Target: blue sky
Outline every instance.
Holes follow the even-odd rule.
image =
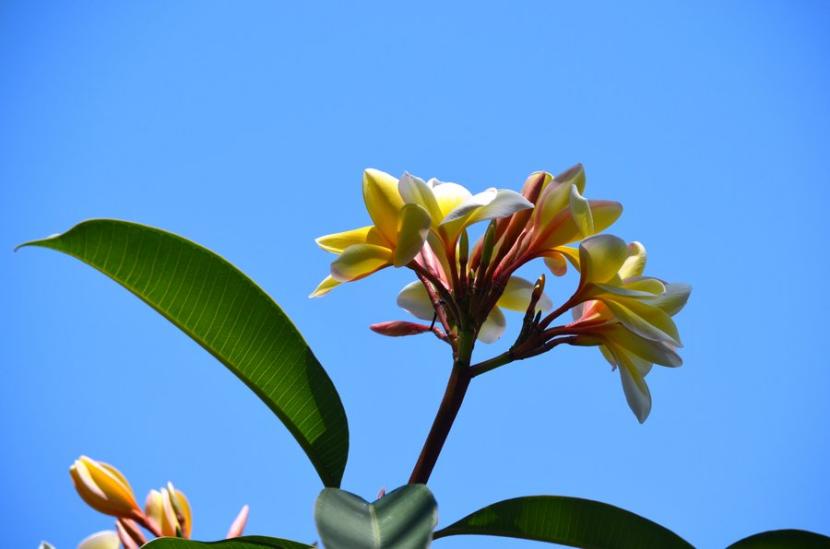
[[[43,538],[67,548],[111,521],[84,506],[72,488],[66,468],[82,453],[118,465],[141,495],[171,479],[192,499],[196,538],[220,538],[243,502],[252,505],[249,532],[313,541],[312,504],[321,485],[299,448],[264,406],[202,349],[116,284],[68,257],[37,249],[10,252],[21,241],[62,231],[88,217],[116,217],[154,225],[188,236],[227,257],[260,283],[292,317],[334,380],[350,418],[351,452],[343,487],[367,497],[405,483],[441,397],[450,363],[444,346],[431,338],[385,339],[366,329],[371,322],[406,317],[393,300],[411,274],[391,269],[312,301],[305,296],[327,272],[329,257],[312,243],[315,236],[364,224],[360,172],[368,166],[461,182],[476,191],[492,186],[517,188],[533,170],[561,171],[578,161],[586,164],[589,197],[620,200],[626,209],[613,234],[644,242],[650,253],[648,274],[693,284],[692,300],[676,319],[686,344],[682,369],[655,368],[649,377],[655,407],[644,426],[627,409],[619,380],[595,349],[564,349],[476,378],[430,483],[444,525],[488,503],[524,494],[565,494],[611,502],[662,523],[701,547],[718,547],[759,530],[794,527],[830,533],[827,467],[830,372],[825,348],[827,241],[830,7],[821,2],[580,3],[576,2],[471,3],[79,2],[9,2],[0,7],[0,246],[3,382],[0,386],[3,546],[32,548]],[[450,537],[435,547],[531,547],[531,542]],[[549,286],[554,299],[568,296],[571,280]],[[480,358],[499,353],[510,339],[476,350]],[[525,271],[529,278],[545,270],[541,262]]]

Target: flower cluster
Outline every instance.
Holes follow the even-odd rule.
[[[396,300],[401,307],[430,325],[395,320],[371,326],[378,333],[395,336],[431,332],[452,345],[456,357],[465,334],[489,344],[502,337],[506,322],[502,308],[525,313],[519,336],[506,353],[470,368],[473,376],[510,362],[541,354],[560,344],[597,346],[621,376],[626,399],[640,422],[650,414],[651,398],[644,378],[654,364],[678,367],[682,361],[675,350],[682,345],[672,317],[686,304],[691,288],[643,275],[646,257],[645,248],[638,242],[629,243],[602,232],[614,223],[623,211],[620,203],[606,200],[589,200],[584,197],[586,178],[581,164],[555,177],[546,171],[530,174],[520,194],[512,190],[491,188],[475,195],[461,185],[432,179],[426,181],[405,172],[399,180],[379,170],[367,169],[363,177],[363,197],[372,225],[317,238],[318,246],[336,255],[329,274],[310,295],[322,296],[341,284],[358,280],[389,266],[410,268],[419,279],[404,287]],[[565,275],[569,265],[579,271],[579,283],[571,296],[556,307],[544,293],[545,275],[533,283],[514,275],[517,269],[540,257],[555,276]],[[481,238],[470,246],[467,229],[480,221],[489,223]],[[574,321],[554,326],[554,321],[570,310]]]
[[[90,507],[104,514],[116,517],[116,530],[95,533],[81,542],[78,549],[116,549],[123,545],[126,549],[137,548],[147,542],[147,537],[141,528],[145,529],[154,537],[169,537],[190,538],[192,527],[192,518],[190,504],[184,493],[177,489],[170,483],[159,490],[150,490],[143,510],[136,501],[132,488],[124,475],[111,465],[82,456],[70,468],[70,476],[79,495]],[[228,531],[227,538],[233,538],[242,535],[248,517],[248,505],[242,509]]]

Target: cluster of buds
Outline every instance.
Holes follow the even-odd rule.
[[[399,336],[430,332],[451,345],[457,358],[460,345],[467,335],[489,344],[499,339],[505,330],[506,321],[502,308],[525,313],[518,337],[507,352],[470,368],[473,376],[513,361],[539,355],[561,344],[596,346],[620,374],[626,399],[640,422],[645,420],[651,408],[651,398],[644,378],[654,364],[677,367],[682,363],[675,349],[682,345],[672,317],[686,304],[691,287],[644,276],[645,248],[638,242],[628,243],[612,235],[602,234],[623,212],[619,202],[584,198],[586,176],[580,164],[555,177],[546,171],[530,174],[520,192],[491,188],[475,195],[459,184],[433,180],[425,181],[406,172],[400,179],[370,168],[363,175],[363,197],[372,225],[317,238],[318,246],[336,255],[329,274],[310,296],[321,296],[343,283],[358,280],[388,266],[408,267],[418,279],[403,288],[396,301],[402,308],[430,324],[396,321],[373,324],[372,329],[384,335]],[[545,274],[532,283],[513,274],[533,259],[542,259],[554,275],[563,276],[570,265],[579,271],[579,281],[571,296],[556,306],[545,294]],[[489,223],[481,239],[470,245],[467,229],[479,221]],[[554,323],[568,311],[574,316],[572,322]]]
[[[192,518],[190,505],[186,496],[169,482],[159,490],[152,490],[148,493],[144,509],[139,506],[129,483],[124,475],[111,465],[82,456],[70,468],[70,475],[77,492],[88,505],[97,511],[116,518],[115,529],[95,533],[81,542],[78,549],[116,549],[121,546],[127,549],[137,549],[149,540],[158,537],[175,537],[189,539],[192,531]],[[247,521],[248,509],[246,504],[233,522],[226,537],[232,538],[241,536]]]

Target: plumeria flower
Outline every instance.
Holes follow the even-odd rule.
[[[481,326],[477,335],[478,339],[485,343],[492,343],[498,340],[504,332],[506,327],[506,320],[502,309],[520,312],[526,312],[531,301],[534,285],[528,281],[517,276],[513,276],[509,280],[503,293]],[[418,318],[429,321],[435,318],[435,311],[431,300],[424,286],[418,280],[404,287],[399,294],[397,300],[398,305]],[[545,312],[552,308],[552,303],[548,295],[542,294],[536,305],[537,310]]]
[[[184,493],[174,488],[172,484],[168,482],[168,486],[159,490],[151,490],[148,494],[145,504],[145,513],[159,528],[163,536],[173,536],[190,538],[192,528],[192,515],[189,502]]]
[[[116,517],[135,518],[141,515],[141,510],[135,499],[132,489],[123,474],[111,465],[94,460],[86,456],[81,456],[70,468],[70,475],[78,493],[89,506],[102,513]]]
[[[409,264],[423,251],[424,245],[430,238],[431,253],[443,268],[438,277],[448,281],[449,258],[455,255],[456,243],[462,231],[473,223],[509,215],[519,210],[531,208],[531,204],[517,192],[492,188],[474,195],[460,184],[441,182],[434,178],[426,182],[406,172],[399,180],[380,170],[368,169],[364,172],[363,185],[364,203],[374,225],[319,237],[316,241],[321,248],[338,255],[331,267],[331,272],[312,293],[311,298],[323,295],[341,283],[360,279],[388,266],[402,267]]]
[[[574,345],[598,345],[602,353],[615,369],[619,370],[627,402],[641,423],[645,421],[651,409],[651,397],[645,378],[654,364],[675,367],[683,363],[676,349],[681,346],[678,331],[671,317],[681,310],[690,296],[691,288],[684,284],[668,284],[658,279],[642,276],[646,261],[646,250],[638,241],[627,245],[622,240],[610,235],[600,235],[587,240],[581,244],[579,251],[579,264],[581,272],[580,287],[576,294],[588,299],[573,309],[575,321],[564,328],[563,332],[576,334]]]

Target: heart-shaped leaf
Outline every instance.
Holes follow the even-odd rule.
[[[830,545],[830,537],[807,531],[801,530],[775,530],[760,533],[750,536],[730,545],[728,549],[827,549]]]
[[[396,489],[372,503],[346,491],[332,488],[324,489],[318,498],[315,507],[315,519],[320,536],[326,549],[422,549],[430,545],[433,530],[437,522],[437,503],[428,488],[421,484],[411,484]]]
[[[274,301],[248,277],[219,255],[186,239],[159,229],[122,221],[101,219],[83,222],[63,234],[24,244],[57,250],[83,261],[116,281],[164,316],[220,361],[251,389],[279,418],[303,448],[326,486],[339,486],[348,455],[348,427],[344,409],[332,382],[291,321]]]
[[[487,506],[436,532],[433,539],[454,535],[484,535],[501,536],[549,542],[565,545],[598,549],[692,549],[691,545],[668,529],[638,515],[611,505],[586,499],[560,496],[531,496],[506,500]]]
[[[298,542],[277,538],[261,536],[247,536],[212,542],[204,542],[175,538],[158,538],[141,547],[145,549],[207,549],[211,548],[222,549],[310,549],[314,546]]]

